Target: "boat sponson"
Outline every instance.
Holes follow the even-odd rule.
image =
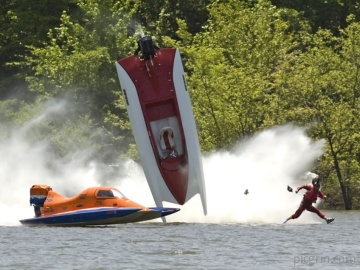
[[[142,209],[140,208],[129,208],[107,207],[102,208],[94,208],[71,211],[63,213],[46,216],[35,217],[33,218],[20,220],[21,223],[25,225],[37,225],[70,226],[97,225],[101,225],[123,223],[123,218],[134,213]]]

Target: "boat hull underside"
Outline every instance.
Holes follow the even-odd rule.
[[[36,226],[40,225],[47,226],[77,226],[100,225],[121,224],[138,222],[156,219],[179,211],[179,208],[159,208],[155,207],[148,210],[142,210],[139,208],[110,208],[88,209],[46,216],[36,217],[33,218],[20,220],[23,225]]]

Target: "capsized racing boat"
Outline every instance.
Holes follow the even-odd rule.
[[[205,216],[207,211],[204,177],[198,135],[179,51],[173,48],[158,48],[153,42],[150,36],[142,36],[138,42],[138,47],[134,55],[121,59],[115,63],[121,87],[135,140],[144,172],[156,204],[161,207],[164,200],[165,201],[182,205],[199,193]]]
[[[75,196],[70,198],[63,196],[56,192],[48,185],[33,185],[30,189],[30,205],[34,207],[35,217],[26,219],[19,220],[22,224],[27,225],[70,226],[101,225],[139,222],[163,217],[174,213],[180,210],[180,208],[146,207],[128,199],[116,188],[104,186],[94,187],[86,189]]]

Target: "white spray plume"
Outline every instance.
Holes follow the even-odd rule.
[[[314,160],[322,154],[324,141],[314,142],[307,137],[304,129],[292,126],[273,127],[262,132],[247,140],[237,144],[232,151],[215,153],[203,158],[208,205],[208,216],[203,215],[199,195],[196,196],[183,206],[180,206],[181,211],[166,218],[170,222],[243,223],[280,223],[297,209],[301,200],[301,194],[289,193],[286,185],[297,185],[304,181],[301,177],[312,168]],[[34,184],[47,184],[60,193],[71,190],[73,195],[90,186],[99,185],[98,177],[98,163],[81,163],[81,153],[73,153],[76,158],[65,164],[58,165],[56,173],[48,167],[49,160],[55,158],[50,152],[46,142],[31,143],[27,141],[26,132],[34,124],[44,118],[49,111],[45,111],[20,129],[13,129],[9,137],[0,140],[0,183],[2,187],[0,194],[0,225],[20,225],[19,219],[33,217],[33,210],[29,205],[29,189]],[[117,187],[129,198],[141,204],[148,206],[154,206],[154,202],[141,167],[130,159],[119,165],[127,170],[109,181]],[[316,222],[319,217],[305,213],[295,222]],[[250,194],[243,194],[247,188]],[[178,206],[165,203],[164,206]],[[57,108],[61,111],[61,106]]]
[[[180,212],[167,219],[172,221],[222,223],[280,223],[296,211],[302,199],[302,194],[291,193],[286,190],[288,185],[295,187],[303,183],[305,174],[313,167],[315,161],[323,152],[324,140],[314,142],[308,138],[303,128],[288,126],[275,127],[260,133],[248,140],[240,143],[230,152],[215,153],[203,159],[208,202],[208,215],[203,217],[199,203],[199,198],[195,198],[182,208]],[[291,223],[316,222],[320,221],[316,215],[303,212],[303,215]],[[247,189],[249,194],[244,194]]]

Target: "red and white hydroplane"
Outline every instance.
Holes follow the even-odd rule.
[[[164,201],[183,205],[195,195],[200,194],[204,214],[207,214],[206,195],[201,155],[197,131],[179,50],[172,48],[159,48],[155,46],[150,36],[143,36],[138,42],[139,46],[134,55],[127,57],[116,62],[116,66],[132,129],[144,171],[156,204],[159,208]]]

